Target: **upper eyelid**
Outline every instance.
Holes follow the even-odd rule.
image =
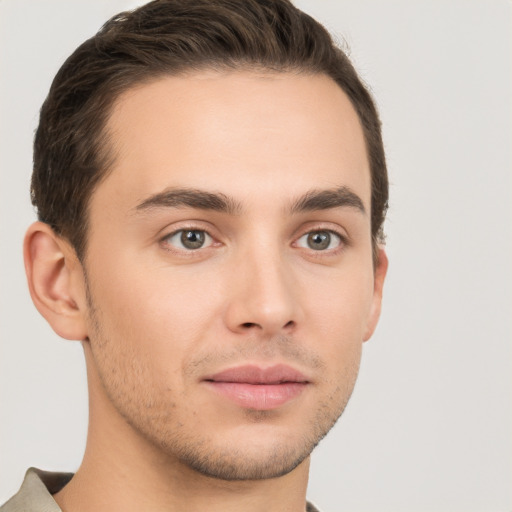
[[[204,232],[210,236],[212,236],[208,230],[207,229],[189,226],[185,226],[187,227],[182,227],[173,230],[164,235],[163,238],[167,238],[168,237],[173,236],[178,233],[185,231],[199,231]]]
[[[318,222],[313,226],[308,226],[302,229],[298,230],[298,234],[294,235],[294,239],[296,240],[309,233],[314,232],[319,232],[324,231],[333,233],[341,238],[343,242],[347,243],[350,241],[350,237],[345,229],[341,228],[336,223],[333,227],[333,223]]]
[[[325,232],[333,234],[341,238],[342,239],[346,238],[346,235],[337,230],[329,228],[318,228],[314,229],[307,229],[309,230],[303,232],[303,234],[298,238],[301,238],[306,235],[312,233],[320,233]]]
[[[180,224],[182,225],[172,227],[168,225],[160,230],[159,231],[156,236],[160,240],[162,240],[169,237],[174,235],[179,232],[188,230],[193,231],[202,231],[206,233],[211,237],[215,239],[216,238],[212,232],[213,230],[210,226],[206,227],[204,225],[204,221],[184,221],[176,224]]]
[[[159,237],[160,242],[164,242],[164,241],[173,237],[179,233],[181,232],[188,231],[198,231],[206,233],[207,236],[211,238],[214,243],[218,241],[217,240],[207,229],[187,226],[189,227],[182,227],[169,232],[163,236]]]

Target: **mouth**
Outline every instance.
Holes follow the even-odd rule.
[[[298,397],[307,387],[310,383],[302,373],[290,366],[282,364],[264,368],[254,365],[246,365],[228,369],[207,377],[202,380],[212,391],[244,408],[256,410],[270,410],[275,409]]]

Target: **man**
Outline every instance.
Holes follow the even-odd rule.
[[[334,46],[325,29],[285,0],[162,0],[114,17],[91,39],[79,47],[58,72],[42,110],[34,146],[32,197],[40,219],[27,230],[24,253],[30,293],[37,308],[61,337],[82,342],[86,359],[90,402],[89,434],[83,462],[74,476],[29,470],[20,492],[2,507],[3,512],[19,510],[91,511],[114,510],[188,510],[302,511],[316,509],[305,501],[310,453],[340,417],[354,387],[363,343],[372,335],[378,319],[387,261],[382,245],[382,229],[387,203],[387,177],[378,116],[373,103],[346,56]]]

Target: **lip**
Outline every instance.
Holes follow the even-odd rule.
[[[271,410],[282,406],[298,396],[305,390],[309,383],[308,379],[299,371],[287,365],[281,364],[264,368],[254,365],[245,365],[227,369],[213,375],[205,377],[203,381],[210,389],[244,408],[259,410]]]

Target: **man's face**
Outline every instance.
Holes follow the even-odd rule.
[[[118,99],[108,126],[116,154],[113,170],[92,195],[86,263],[90,376],[98,380],[91,404],[103,395],[139,439],[158,448],[171,459],[206,474],[227,479],[267,478],[287,473],[304,459],[340,416],[351,393],[357,374],[363,341],[370,336],[377,320],[384,272],[373,268],[370,221],[370,175],[362,131],[356,114],[344,92],[328,77],[307,75],[207,72],[189,76],[165,78],[130,90]]]

